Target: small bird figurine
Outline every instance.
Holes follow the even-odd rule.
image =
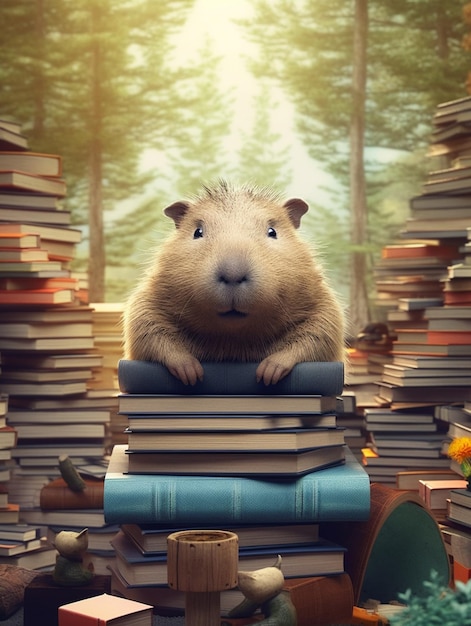
[[[87,550],[88,546],[88,529],[86,528],[79,532],[71,531],[62,531],[57,534],[54,544],[59,553],[57,557],[53,575],[54,582],[61,586],[79,586],[88,584],[93,576],[93,572],[83,567],[83,556]]]
[[[233,618],[249,618],[259,607],[265,619],[254,621],[257,626],[296,626],[297,622],[296,609],[290,598],[288,593],[283,591],[284,579],[281,569],[281,558],[279,554],[274,565],[253,571],[238,571],[238,587],[245,599],[229,612],[228,617]],[[223,618],[220,626],[226,626]]]

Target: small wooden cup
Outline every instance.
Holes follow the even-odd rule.
[[[185,626],[220,626],[220,592],[237,586],[238,558],[238,536],[232,532],[216,530],[189,530],[176,532],[169,535],[167,539],[167,565],[168,583],[171,588],[185,592]]]

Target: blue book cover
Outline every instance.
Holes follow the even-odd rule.
[[[144,524],[161,523],[191,525],[195,524],[218,525],[241,523],[285,523],[347,521],[363,521],[368,519],[370,508],[370,487],[369,476],[347,447],[345,463],[324,469],[314,471],[300,477],[275,479],[240,477],[156,475],[128,473],[127,445],[114,445],[104,484],[104,514],[107,523],[129,523]]]
[[[204,370],[204,378],[193,386],[184,384],[171,374],[165,366],[155,362],[121,359],[118,364],[118,377],[121,392],[128,394],[139,394],[228,395],[302,395],[337,396],[342,394],[344,383],[344,364],[340,362],[304,362],[296,364],[290,373],[275,385],[265,385],[262,381],[257,383],[256,378],[257,363],[223,362],[216,363],[208,362],[202,363]]]

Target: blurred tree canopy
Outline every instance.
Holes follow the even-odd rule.
[[[404,216],[404,209],[395,216],[390,209],[382,210],[381,190],[390,185],[392,193],[397,194],[394,177],[400,172],[399,167],[378,175],[377,149],[394,150],[407,157],[410,153],[424,148],[430,135],[433,112],[438,103],[463,96],[466,77],[470,59],[463,51],[462,40],[465,29],[462,13],[464,2],[445,3],[438,0],[359,0],[334,4],[329,0],[254,0],[255,16],[242,22],[250,41],[257,44],[261,54],[250,59],[250,68],[261,80],[269,77],[282,88],[295,107],[299,134],[312,157],[334,176],[339,186],[334,198],[338,211],[335,219],[324,207],[317,206],[317,236],[329,268],[337,268],[333,275],[335,284],[350,292],[350,309],[358,305],[358,299],[368,298],[368,273],[381,244],[394,236]],[[358,40],[366,45],[366,88],[361,100],[353,80],[359,61]],[[355,187],[359,182],[360,171],[351,172],[352,160],[363,155],[366,186],[362,206],[356,207]],[[363,146],[352,147],[352,134],[361,122]],[[366,221],[360,246],[354,231],[362,219]],[[413,169],[418,178],[424,169],[416,163]],[[358,7],[363,7],[364,25],[360,23]],[[355,268],[355,258],[362,255],[364,262]],[[363,119],[358,118],[359,109],[363,107]],[[345,270],[350,266],[357,276]]]

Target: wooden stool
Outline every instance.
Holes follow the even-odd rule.
[[[221,618],[220,613],[220,592],[237,586],[238,558],[238,536],[232,532],[215,530],[189,530],[176,532],[169,535],[167,539],[168,552],[167,557],[168,584],[173,589],[185,592],[185,626],[219,626]]]

